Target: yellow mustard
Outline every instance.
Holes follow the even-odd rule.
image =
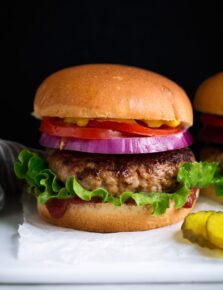
[[[165,120],[141,120],[149,127],[154,128],[158,128],[162,126],[162,125],[166,125],[172,127],[176,127],[180,125],[180,121],[176,120],[167,121]],[[71,123],[75,124],[80,127],[84,127],[87,126],[90,119],[86,118],[76,118],[66,117],[68,118],[64,118],[64,122],[67,123]],[[106,119],[106,121],[111,121],[129,123],[136,123],[136,121],[134,120],[116,119]],[[97,119],[97,121],[105,121],[105,119]]]
[[[66,117],[68,118],[64,118],[64,122],[67,123],[72,123],[77,125],[78,126],[83,127],[87,126],[88,123],[90,119],[84,118],[76,118]]]
[[[170,127],[176,127],[180,125],[180,121],[176,120],[167,121],[163,120],[144,120],[142,121],[148,125],[148,127],[154,128],[158,128],[162,126],[162,125],[166,125]]]

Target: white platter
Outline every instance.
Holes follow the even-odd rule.
[[[157,262],[153,260],[140,262],[126,261],[120,256],[115,263],[103,262],[86,262],[76,265],[56,264],[46,265],[40,262],[22,261],[17,258],[18,240],[18,226],[22,221],[22,215],[20,210],[6,212],[0,216],[0,282],[3,283],[162,283],[166,282],[171,283],[187,282],[185,283],[196,282],[223,282],[223,255],[218,251],[213,251],[201,248],[195,245],[188,243],[187,247],[196,247],[195,256],[188,260],[181,260],[172,262],[167,260]],[[207,256],[202,258],[203,254]]]

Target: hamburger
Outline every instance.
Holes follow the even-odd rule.
[[[202,148],[200,154],[201,160],[206,160],[212,162],[218,162],[220,166],[221,170],[221,174],[223,175],[223,72],[214,75],[205,80],[199,87],[195,95],[194,102],[194,106],[197,111],[201,112],[201,120],[203,127],[201,130],[199,138],[202,143]],[[202,194],[218,202],[223,203],[223,187],[219,190],[217,194],[213,185],[210,186],[201,190]]]
[[[29,150],[23,150],[19,155],[15,168],[16,175],[28,183],[28,189],[37,199],[37,209],[40,216],[46,221],[54,225],[95,232],[141,231],[166,226],[178,222],[188,215],[195,204],[198,196],[199,188],[212,182],[217,173],[217,163],[198,163],[189,147],[192,143],[192,138],[188,130],[193,122],[192,106],[184,90],[172,81],[156,73],[143,69],[121,65],[101,64],[89,64],[64,69],[49,76],[37,89],[34,102],[34,114],[40,121],[40,144],[46,148],[47,156],[45,160]]]

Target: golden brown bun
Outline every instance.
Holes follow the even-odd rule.
[[[210,186],[206,188],[201,189],[200,192],[203,195],[210,198],[211,199],[222,204],[223,204],[223,197],[220,197],[216,196],[215,190],[213,185]]]
[[[40,216],[46,221],[54,225],[76,229],[95,232],[113,232],[136,231],[142,231],[162,227],[176,223],[183,219],[191,212],[191,208],[187,208],[175,209],[172,201],[170,208],[163,215],[156,217],[151,214],[151,207],[147,206],[139,206],[123,204],[121,207],[117,207],[109,203],[98,203],[74,204],[70,203],[64,215],[60,218],[53,218],[49,213],[46,206],[38,203],[38,211]]]
[[[204,81],[199,87],[195,95],[194,104],[195,109],[202,112],[207,113],[215,114],[219,115],[223,115],[223,72],[221,72]]]
[[[90,64],[63,69],[49,76],[39,87],[36,94],[34,104],[34,112],[36,116],[40,118],[44,116],[83,118],[110,118],[133,119],[162,120],[179,120],[188,126],[192,125],[193,119],[191,104],[185,92],[177,84],[166,78],[158,74],[143,69],[121,65],[101,64]]]

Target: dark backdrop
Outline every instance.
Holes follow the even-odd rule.
[[[18,141],[30,146],[36,147],[39,135],[38,129],[39,123],[31,115],[34,95],[37,87],[44,78],[55,71],[68,66],[87,63],[118,63],[138,66],[152,70],[167,76],[181,85],[192,99],[196,89],[200,82],[209,76],[223,69],[223,25],[221,1],[170,1],[160,0],[148,1],[64,1],[8,1],[3,14],[4,21],[1,45],[4,49],[2,56],[5,80],[2,82],[1,99],[3,103],[0,110],[1,126],[1,138]],[[195,135],[197,126],[192,130]]]

